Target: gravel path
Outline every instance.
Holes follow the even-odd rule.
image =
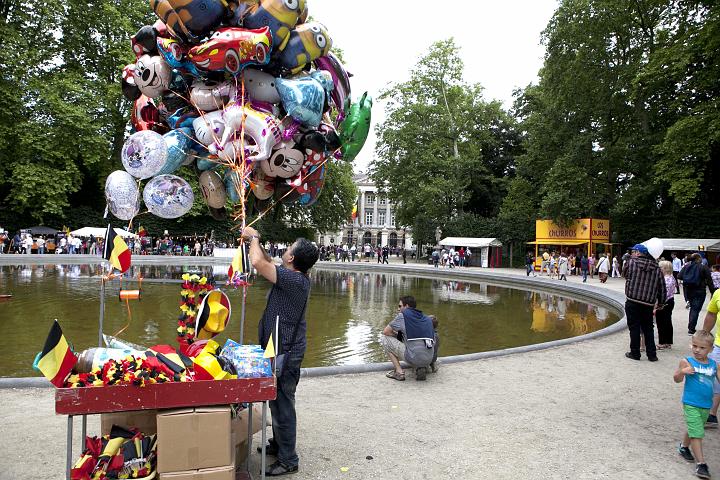
[[[675,349],[659,353],[660,362],[634,362],[623,357],[629,339],[625,333],[537,352],[442,366],[438,373],[429,375],[427,382],[417,382],[410,373],[406,382],[391,381],[379,373],[301,379],[298,390],[300,470],[294,479],[569,479],[672,479],[693,478],[691,465],[680,459],[675,449],[684,429],[680,401],[682,386],[673,383],[672,376],[680,358],[688,353],[686,331],[687,311],[679,305],[674,311]],[[52,389],[0,390],[0,479],[39,479],[62,478],[65,455],[65,418],[55,416]],[[720,476],[720,430],[708,430],[704,451],[711,471]],[[622,291],[623,280],[611,279],[605,287],[594,281],[597,287]],[[97,432],[99,422],[91,417],[88,432]],[[524,273],[513,270],[504,271],[510,276]],[[256,470],[258,455],[251,459]]]

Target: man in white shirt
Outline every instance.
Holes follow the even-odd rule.
[[[673,276],[675,279],[676,290],[676,294],[680,294],[679,288],[678,275],[683,265],[682,260],[677,257],[676,253],[671,253],[672,261]]]
[[[45,240],[41,235],[36,241],[37,244],[38,254],[44,254],[45,252]]]

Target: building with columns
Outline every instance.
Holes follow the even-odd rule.
[[[373,246],[383,246],[404,248],[408,250],[414,250],[415,246],[410,227],[403,227],[396,224],[394,207],[386,197],[378,193],[376,186],[367,174],[357,174],[352,177],[359,191],[359,197],[357,201],[357,216],[353,221],[345,224],[340,232],[331,232],[318,236],[318,245],[354,244],[360,247],[368,243]]]

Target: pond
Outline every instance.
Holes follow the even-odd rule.
[[[308,308],[308,348],[303,367],[369,363],[386,361],[377,340],[382,330],[395,314],[398,297],[409,294],[416,297],[419,309],[438,316],[441,341],[441,356],[487,351],[538,343],[580,335],[601,329],[617,321],[619,316],[605,306],[541,291],[522,290],[476,282],[453,281],[387,273],[341,272],[317,269],[312,272],[312,293]],[[0,300],[0,321],[4,331],[0,338],[0,377],[36,376],[31,366],[35,354],[41,350],[53,319],[58,319],[66,338],[78,352],[97,345],[98,332],[100,271],[99,265],[19,265],[0,267],[0,294],[13,294],[12,300]],[[134,277],[142,274],[142,298],[129,303],[130,309],[118,297],[120,280],[109,283],[106,294],[105,333],[112,334],[127,326],[121,338],[146,346],[164,343],[174,344],[180,300],[180,277],[184,271],[200,271],[213,276],[224,289],[227,266],[184,267],[170,266],[133,266],[130,274]],[[245,343],[257,343],[257,324],[265,304],[269,283],[260,278],[248,289],[245,333]],[[217,339],[222,344],[228,337],[238,341],[239,336],[242,290],[226,289],[232,304],[232,313],[230,325]],[[124,281],[124,288],[137,288],[137,281]]]

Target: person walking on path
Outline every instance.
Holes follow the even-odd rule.
[[[416,380],[421,381],[426,380],[427,367],[431,367],[434,356],[435,333],[431,319],[416,308],[415,298],[411,296],[404,296],[399,299],[398,313],[391,323],[385,327],[380,338],[383,349],[395,368],[387,373],[386,377],[401,381],[405,381],[405,374],[399,360],[403,360],[416,369]]]
[[[561,253],[559,258],[557,267],[558,269],[558,280],[562,280],[567,281],[568,267],[568,259],[565,255],[565,253]]]
[[[588,260],[590,278],[594,280],[595,268],[596,260],[594,254],[589,255]]]
[[[266,452],[277,457],[277,461],[267,467],[265,474],[270,477],[298,472],[299,459],[296,449],[297,423],[295,407],[295,394],[300,375],[300,369],[307,346],[305,313],[310,293],[310,281],[307,274],[317,261],[319,254],[317,247],[307,239],[299,238],[282,255],[282,265],[277,267],[260,245],[260,234],[251,227],[244,227],[242,234],[243,239],[250,243],[250,256],[252,264],[259,274],[269,281],[272,285],[264,312],[259,322],[258,337],[261,345],[264,349],[276,327],[276,319],[279,318],[278,355],[284,354],[286,359],[277,382],[277,390],[276,399],[269,402],[271,411],[273,436],[269,441]]]
[[[612,260],[612,277],[615,278],[619,278],[620,276],[620,265],[617,256],[614,256]]]
[[[528,252],[526,256],[526,275],[529,276],[532,271],[534,277],[536,275],[534,271],[534,257],[532,253]]]
[[[712,352],[708,356],[720,364],[720,327],[717,323],[718,317],[718,312],[720,312],[720,288],[712,296],[708,306],[706,316],[704,320],[703,329],[709,332],[715,328],[715,339]],[[717,415],[720,402],[720,382],[714,384],[713,391],[713,400],[708,419],[706,423],[706,427],[711,428],[717,428],[718,424]]]
[[[682,399],[684,415],[687,429],[683,439],[678,447],[678,451],[681,457],[689,462],[696,462],[695,473],[699,478],[710,478],[711,476],[704,458],[702,443],[705,433],[705,423],[709,415],[713,393],[713,385],[720,381],[720,375],[716,361],[707,357],[713,346],[713,335],[707,331],[701,329],[693,335],[691,343],[692,355],[681,360],[673,378],[676,383],[685,382]]]
[[[585,254],[582,254],[582,256],[580,260],[580,265],[581,271],[583,278],[583,283],[586,283],[588,274],[589,264],[588,258],[587,258]]]
[[[685,292],[690,305],[688,324],[688,336],[695,333],[699,315],[706,297],[706,288],[710,290],[711,294],[716,290],[712,281],[712,277],[709,268],[702,264],[702,257],[697,253],[693,253],[689,263],[683,267],[679,276],[683,282]]]
[[[673,275],[672,267],[672,263],[668,261],[660,261],[659,266],[664,276],[666,291],[666,300],[665,304],[657,309],[655,314],[658,332],[658,350],[671,349],[673,342],[673,334],[672,313],[675,304],[674,297],[676,285],[676,281]]]
[[[683,263],[681,259],[677,257],[677,255],[674,251],[671,255],[672,263],[673,276],[676,282],[676,287],[677,289],[675,293],[678,294],[680,293],[679,283],[678,279],[678,275],[682,267]]]
[[[597,271],[598,269],[598,275],[601,283],[606,283],[610,266],[609,264],[610,262],[607,254],[602,254],[598,262]]]
[[[644,337],[647,359],[652,362],[657,361],[656,346],[654,338],[653,319],[653,312],[656,306],[664,305],[666,300],[666,290],[665,281],[656,260],[650,256],[646,246],[637,243],[632,249],[632,255],[623,274],[626,280],[625,289],[626,300],[625,309],[630,338],[630,351],[625,354],[628,359],[641,360],[640,343],[641,332]]]

